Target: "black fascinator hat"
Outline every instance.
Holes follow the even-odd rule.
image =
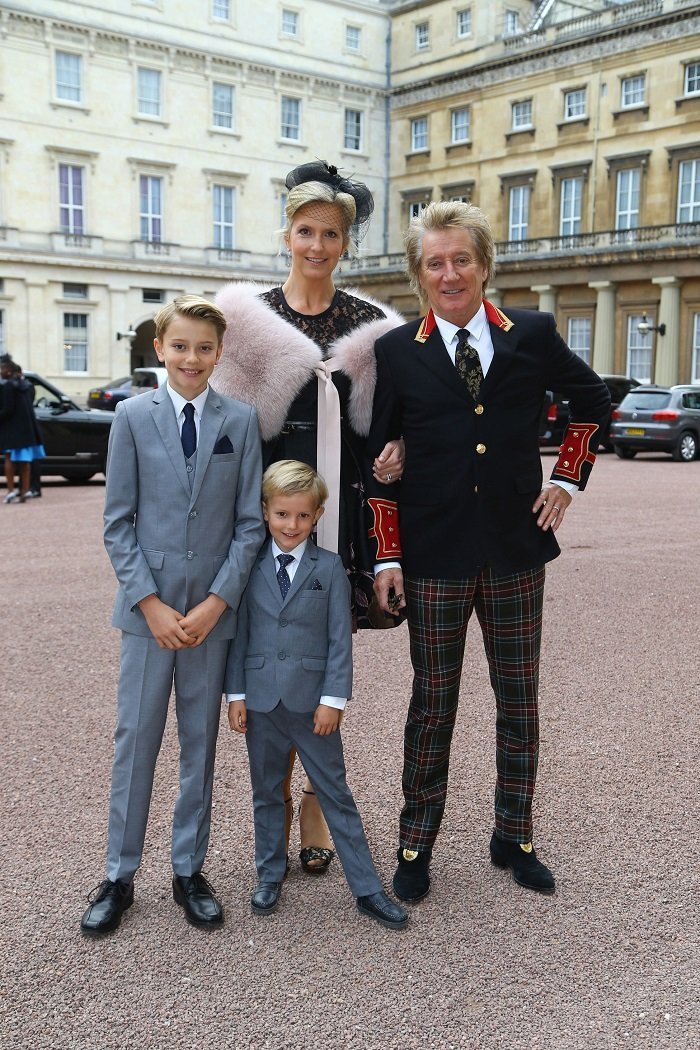
[[[287,176],[285,182],[287,189],[291,190],[304,183],[319,182],[328,185],[337,193],[346,193],[353,197],[356,207],[356,214],[351,231],[351,235],[356,244],[364,238],[374,206],[372,194],[367,186],[344,175],[334,166],[319,160],[297,166]]]

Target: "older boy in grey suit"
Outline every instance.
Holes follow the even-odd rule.
[[[272,464],[263,477],[263,513],[271,535],[255,563],[241,604],[239,631],[231,645],[225,680],[231,729],[246,734],[253,791],[258,886],[251,899],[252,911],[263,915],[276,909],[287,866],[283,785],[288,769],[290,748],[296,748],[315,788],[358,910],[386,927],[398,929],[406,925],[408,914],[386,896],[373,864],[361,820],[347,782],[339,728],[342,712],[352,687],[352,638],[349,584],[340,557],[316,546],[310,539],[329,493],[324,481],[311,466],[291,459]]]
[[[108,836],[107,876],[91,897],[81,923],[82,932],[95,936],[116,928],[133,900],[133,879],[141,860],[156,762],[174,681],[180,750],[180,792],[174,809],[172,840],[173,894],[191,925],[209,927],[221,925],[224,912],[201,871],[209,840],[214,762],[223,680],[229,642],[236,632],[237,608],[264,533],[259,502],[261,459],[259,431],[254,409],[210,390],[208,380],[220,355],[226,322],[220,311],[205,299],[183,295],[157,314],[155,350],[168,371],[167,386],[119,404],[110,435],[104,519],[104,541],[120,585],[112,623],[123,631]]]

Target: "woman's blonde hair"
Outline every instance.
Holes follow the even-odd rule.
[[[357,248],[350,232],[356,217],[356,203],[351,194],[336,190],[330,185],[316,181],[308,181],[295,186],[288,192],[285,208],[286,224],[283,234],[285,241],[289,236],[295,215],[302,207],[315,204],[336,206],[340,215],[343,240],[343,247],[354,254]]]

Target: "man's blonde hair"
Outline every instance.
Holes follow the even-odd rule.
[[[314,468],[307,464],[296,460],[281,460],[268,467],[262,477],[262,499],[265,504],[275,496],[287,496],[303,493],[308,493],[312,495],[318,508],[324,505],[329,495],[327,485],[321,476]]]
[[[471,203],[452,201],[435,201],[428,204],[419,215],[412,220],[404,238],[409,280],[411,288],[425,306],[425,299],[420,283],[420,273],[423,237],[426,232],[435,232],[447,229],[464,229],[470,234],[478,257],[483,267],[487,269],[487,283],[493,280],[495,272],[494,246],[492,232],[487,218],[483,211]]]
[[[219,308],[203,297],[191,294],[183,294],[161,308],[154,318],[156,339],[161,342],[168,328],[177,317],[181,316],[209,322],[215,327],[219,346],[227,326],[226,318]]]

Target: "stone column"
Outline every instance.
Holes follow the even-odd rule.
[[[531,287],[531,291],[537,293],[539,297],[539,310],[543,312],[548,312],[556,316],[557,294],[557,289],[551,285],[536,285]]]
[[[661,288],[660,303],[656,325],[665,324],[665,332],[663,336],[658,332],[655,333],[655,362],[653,382],[665,386],[677,384],[679,380],[680,324],[680,294],[682,282],[674,276],[652,278],[651,283]]]
[[[593,356],[592,367],[600,374],[610,374],[615,372],[614,364],[615,332],[616,286],[610,281],[588,282],[588,287],[596,291],[597,295],[594,336],[593,341]]]

